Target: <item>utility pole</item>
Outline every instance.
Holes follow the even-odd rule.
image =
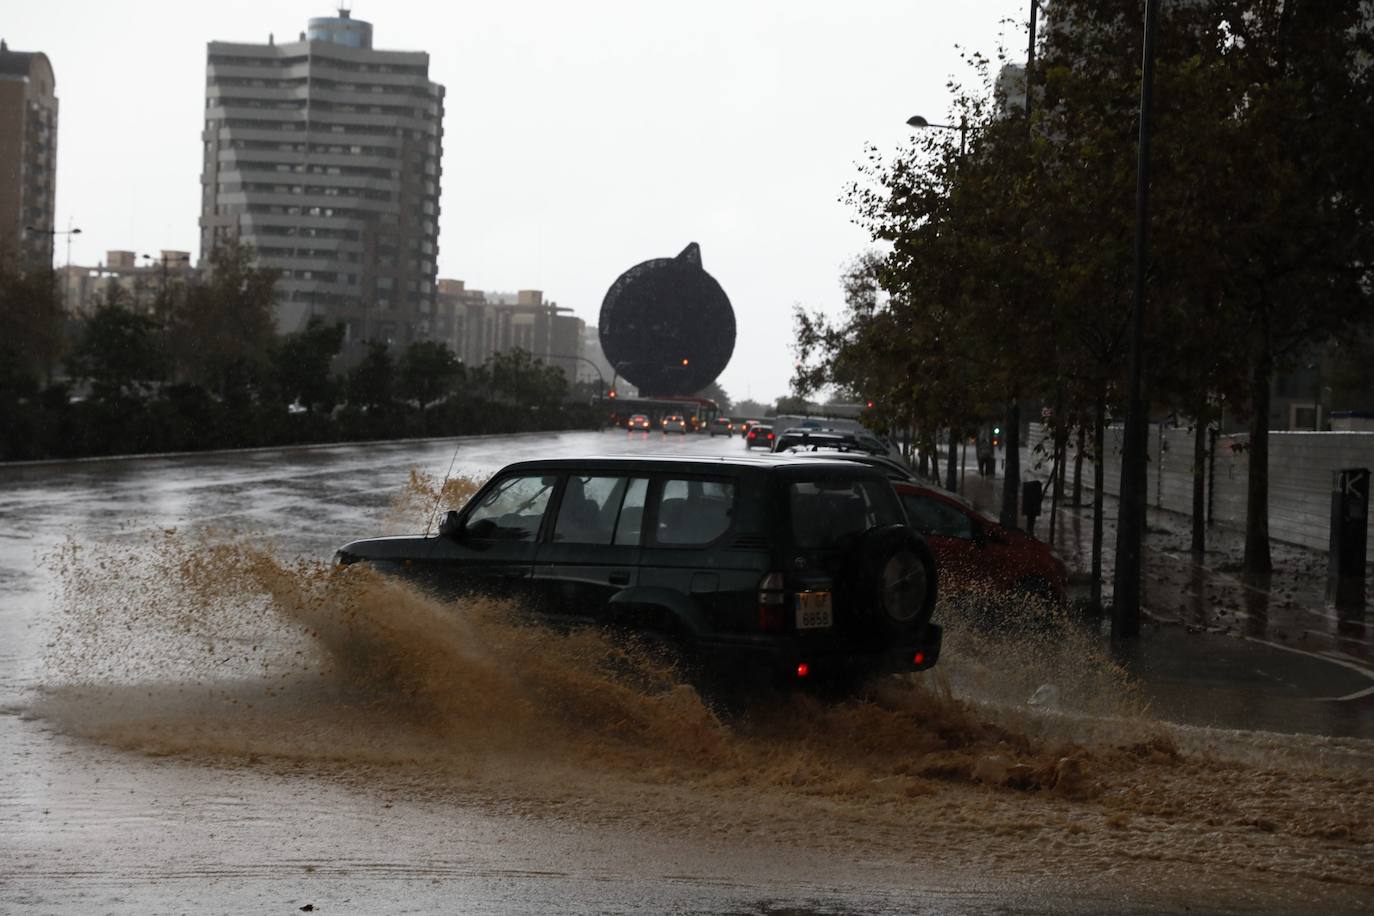
[[[1112,623],[1113,640],[1136,638],[1140,632],[1142,552],[1145,525],[1147,417],[1143,392],[1143,349],[1148,215],[1149,155],[1155,48],[1159,0],[1146,0],[1139,124],[1134,297],[1131,325],[1129,371],[1129,397],[1123,444]]]
[[[1007,407],[1005,445],[1006,451],[1002,503],[999,520],[1003,526],[1014,529],[1018,527],[1018,518],[1020,479],[1020,430],[1021,426],[1019,396],[1014,391]],[[1030,0],[1027,61],[1024,82],[1027,150],[1031,140],[1031,118],[1033,101],[1032,76],[1035,61],[1039,0]]]

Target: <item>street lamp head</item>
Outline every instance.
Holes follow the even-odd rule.
[[[925,128],[930,126],[930,122],[924,117],[920,115],[915,115],[907,119],[906,124],[914,128]]]

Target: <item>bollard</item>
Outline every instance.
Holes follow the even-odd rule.
[[[1333,479],[1330,531],[1327,600],[1339,609],[1363,609],[1365,602],[1365,578],[1370,470],[1365,468],[1335,470]]]
[[[1031,480],[1022,482],[1022,492],[1021,496],[1023,508],[1023,513],[1027,519],[1026,533],[1033,536],[1036,517],[1040,514],[1043,495],[1043,488],[1041,482],[1036,480]]]

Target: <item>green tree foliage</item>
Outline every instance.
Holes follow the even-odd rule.
[[[384,341],[367,341],[367,351],[362,361],[349,372],[347,380],[347,393],[350,404],[371,409],[386,409],[394,403],[397,378],[397,367]]]
[[[696,393],[696,397],[706,398],[715,402],[720,409],[723,415],[729,415],[733,409],[730,397],[724,388],[718,382],[714,381],[712,383]]]
[[[411,344],[404,353],[400,362],[398,382],[398,392],[401,398],[415,402],[422,412],[432,403],[440,400],[449,395],[462,380],[465,374],[463,365],[445,343],[432,341],[420,341]]]
[[[64,349],[64,314],[57,288],[55,272],[48,269],[24,271],[20,269],[17,259],[0,251],[0,325],[4,330],[0,337],[0,391],[14,393],[23,392],[32,393],[43,383],[51,381],[52,373],[59,363]]]
[[[172,314],[171,351],[179,379],[202,387],[221,398],[240,400],[250,396],[269,374],[274,333],[273,306],[278,270],[256,267],[253,249],[235,244],[215,250],[210,257],[209,278],[190,287]]]
[[[1126,0],[1056,0],[1032,79],[1033,115],[999,109],[985,60],[971,57],[980,85],[956,88],[953,121],[968,124],[968,153],[960,156],[957,132],[923,131],[891,159],[873,152],[847,199],[884,254],[863,258],[845,275],[846,309],[838,318],[803,311],[797,315],[798,394],[829,383],[879,400],[887,421],[959,428],[1005,400],[1040,398],[1099,430],[1122,393],[1132,280],[1142,16],[1139,3]],[[1219,402],[1252,413],[1247,570],[1267,571],[1267,437],[1269,385],[1277,366],[1374,317],[1370,264],[1374,262],[1374,172],[1366,167],[1368,137],[1374,136],[1374,36],[1368,3],[1204,0],[1164,6],[1158,45],[1153,141],[1146,356],[1147,391],[1159,411],[1178,410],[1206,422]]]
[[[312,316],[303,330],[283,336],[272,353],[273,375],[280,398],[286,403],[298,403],[313,412],[327,412],[333,408],[339,396],[340,383],[331,370],[334,359],[340,352],[345,334],[343,324],[328,325],[318,316]]]
[[[118,285],[110,285],[105,298],[85,322],[78,341],[67,361],[68,372],[74,380],[89,384],[91,397],[100,401],[110,402],[145,396],[166,378],[168,359],[159,330],[151,317],[134,311],[126,305],[127,295]]]
[[[485,389],[493,400],[525,406],[544,411],[556,409],[566,396],[568,385],[566,376],[558,367],[550,366],[535,358],[526,350],[516,348],[493,354],[484,365],[474,372],[476,386]]]
[[[751,399],[746,399],[733,404],[733,416],[743,418],[762,418],[771,408],[764,403]]]

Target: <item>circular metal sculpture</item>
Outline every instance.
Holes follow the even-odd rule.
[[[699,245],[691,243],[676,257],[647,260],[624,272],[607,291],[599,316],[599,335],[605,357],[618,374],[629,380],[645,395],[692,395],[713,382],[730,361],[735,341],[736,328],[733,310],[724,290],[702,267]]]

